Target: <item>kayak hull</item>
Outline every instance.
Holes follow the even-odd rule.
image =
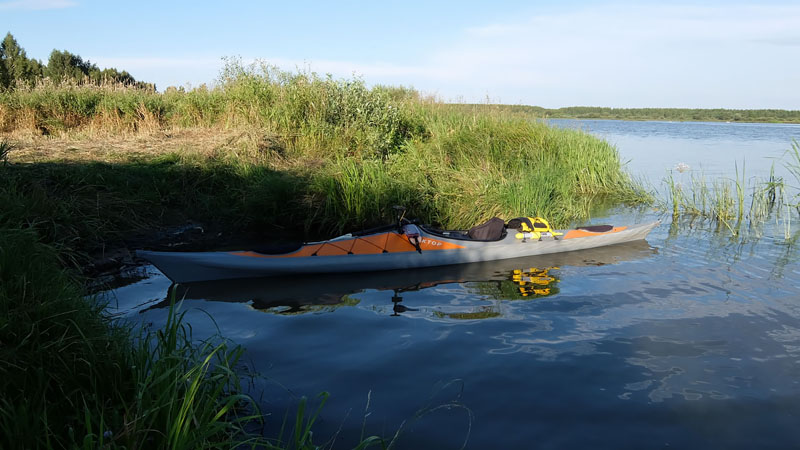
[[[517,239],[512,231],[499,241],[476,241],[453,238],[420,227],[420,251],[408,241],[406,237],[395,232],[388,232],[365,236],[346,235],[329,241],[307,244],[295,252],[277,255],[269,255],[246,251],[190,252],[169,252],[137,251],[137,256],[149,261],[174,282],[181,283],[212,280],[317,273],[346,273],[431,267],[506,259],[573,251],[611,245],[643,239],[659,222],[614,228],[607,232],[591,232],[579,230],[562,230],[563,235],[555,238],[549,236],[538,239]]]

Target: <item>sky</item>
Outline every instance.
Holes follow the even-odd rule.
[[[252,1],[148,1],[126,2],[79,0],[0,0],[0,33],[10,31],[30,56],[46,62],[52,49],[67,50],[101,66],[126,70],[139,80],[154,82],[161,91],[168,86],[194,86],[215,81],[227,58],[239,58],[245,63],[260,61],[288,70],[308,70],[341,78],[359,77],[369,84],[408,85],[444,101],[537,105],[552,108],[570,106],[726,108],[744,109],[769,108],[800,110],[800,1],[552,1],[362,1],[291,2]]]

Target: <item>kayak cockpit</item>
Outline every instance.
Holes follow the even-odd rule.
[[[278,255],[292,253],[300,249],[304,244],[300,242],[289,242],[287,243],[265,245],[254,247],[249,250],[253,252],[264,255]]]

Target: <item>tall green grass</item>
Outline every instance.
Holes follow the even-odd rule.
[[[720,178],[709,180],[701,173],[691,173],[687,181],[682,174],[669,173],[665,178],[666,196],[659,198],[663,209],[670,210],[675,220],[683,220],[708,219],[719,227],[727,230],[734,236],[738,236],[746,232],[760,234],[764,223],[771,219],[783,228],[784,236],[787,241],[791,238],[792,217],[800,212],[800,145],[794,141],[781,162],[795,180],[788,180],[776,176],[773,166],[768,179],[746,178],[744,164],[740,171],[738,163],[735,167],[735,178]]]
[[[425,221],[439,223],[447,227],[464,228],[494,216],[542,215],[561,225],[587,216],[587,198],[612,198],[616,201],[642,202],[648,195],[622,171],[617,151],[609,144],[577,131],[554,129],[542,124],[500,116],[467,116],[437,105],[417,106],[429,135],[408,141],[403,150],[382,161],[340,158],[333,161],[314,179],[313,194],[323,203],[318,213],[330,218],[352,217],[352,223],[342,222],[333,224],[338,229],[368,222],[377,217],[388,219],[387,210],[392,204],[404,204],[418,217]]]
[[[53,84],[45,82],[31,88],[0,92],[0,131],[26,130],[48,134],[61,134],[80,129],[110,132],[135,132],[174,127],[230,127],[253,126],[288,141],[290,150],[298,149],[301,154],[322,157],[335,155],[348,156],[385,157],[399,150],[405,140],[422,128],[401,104],[393,101],[393,94],[387,89],[368,89],[361,80],[338,80],[304,72],[284,72],[267,65],[245,67],[233,60],[223,71],[217,86],[211,89],[204,86],[188,91],[171,90],[163,93],[122,85]]]
[[[80,285],[62,270],[55,249],[40,243],[32,230],[0,228],[0,327],[0,448],[96,449],[101,448],[138,449],[256,448],[275,449],[315,449],[312,428],[320,410],[307,412],[303,398],[292,423],[272,423],[271,427],[289,430],[277,439],[266,439],[260,434],[265,425],[264,417],[241,383],[243,349],[218,336],[197,342],[173,297],[164,327],[157,329],[135,329],[106,316],[103,305],[85,299]],[[366,437],[352,445],[362,449],[382,442],[378,437]]]
[[[131,329],[113,323],[104,315],[102,306],[86,300],[79,285],[61,271],[55,250],[39,242],[32,230],[2,228],[0,235],[0,363],[0,448],[101,448],[111,445],[117,448],[226,448],[255,439],[243,430],[246,423],[258,419],[251,401],[240,393],[239,378],[234,369],[243,350],[223,343],[195,345],[180,314],[171,310],[166,328],[144,334],[132,345]]]

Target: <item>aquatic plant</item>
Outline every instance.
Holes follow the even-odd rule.
[[[792,216],[800,213],[800,208],[796,202],[800,199],[800,189],[796,186],[788,186],[784,178],[776,177],[773,166],[768,179],[745,178],[744,163],[741,169],[735,164],[735,179],[719,178],[708,181],[702,173],[691,173],[688,183],[682,185],[671,171],[665,178],[666,196],[659,199],[662,208],[671,210],[674,220],[697,219],[709,219],[718,226],[726,229],[734,236],[738,236],[744,231],[760,236],[763,223],[772,218],[782,226],[785,240],[790,240]],[[791,150],[787,151],[789,158],[782,161],[786,168],[800,181],[800,146],[793,141]]]
[[[794,186],[795,192],[792,198],[791,206],[796,207],[800,213],[800,143],[793,139],[790,149],[786,152],[785,156],[788,160],[785,161],[785,166],[794,177],[795,186]]]

